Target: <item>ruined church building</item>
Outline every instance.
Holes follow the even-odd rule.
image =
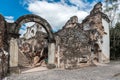
[[[5,21],[4,17],[1,14],[0,17],[0,48],[2,48],[6,51],[7,51],[9,55],[10,55],[8,60],[9,60],[10,67],[18,67],[19,59],[17,58],[19,58],[18,54],[19,54],[18,40],[20,37],[19,31],[21,27],[22,24],[29,22],[34,22],[40,25],[45,29],[47,35],[48,43],[47,41],[48,49],[48,65],[54,65],[59,68],[72,68],[82,66],[80,65],[83,61],[84,62],[87,64],[94,64],[95,61],[99,63],[108,63],[110,60],[110,47],[109,28],[109,23],[110,21],[107,15],[102,12],[102,5],[101,3],[97,3],[91,11],[89,15],[80,23],[78,21],[78,17],[76,16],[71,17],[66,23],[61,30],[56,31],[58,32],[53,33],[52,27],[50,25],[47,21],[39,16],[32,14],[22,16],[13,23],[9,23]],[[26,33],[25,36],[26,36],[33,33]]]

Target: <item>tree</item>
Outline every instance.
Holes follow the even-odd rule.
[[[104,11],[108,16],[110,20],[110,27],[109,25],[110,31],[110,46],[111,58],[116,59],[116,57],[119,53],[119,52],[120,46],[119,48],[120,44],[120,22],[119,24],[120,18],[119,8],[120,2],[119,4],[120,1],[118,0],[105,0]]]
[[[120,4],[118,0],[105,0],[104,12],[106,13],[111,21],[110,24],[110,28],[114,27],[114,26],[120,19],[120,13],[118,12],[119,10],[119,8],[118,8]]]
[[[118,22],[117,24],[116,22],[115,28],[110,28],[110,44],[111,54],[111,58],[114,59],[118,59],[120,56],[119,52],[120,54],[120,49],[119,51],[120,47],[120,22]]]

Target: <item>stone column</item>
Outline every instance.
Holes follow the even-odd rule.
[[[55,64],[55,43],[49,43],[48,48],[48,64]]]
[[[57,52],[57,59],[58,63],[57,67],[60,68],[60,46],[58,44],[58,46],[57,49],[58,47]]]
[[[10,67],[17,67],[18,65],[18,48],[17,39],[12,38],[10,41]]]

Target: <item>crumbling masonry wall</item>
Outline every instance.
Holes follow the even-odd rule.
[[[92,64],[91,63],[95,64],[94,61],[102,63],[101,62],[105,63],[104,62],[102,58],[103,58],[103,51],[103,50],[102,46],[104,41],[103,38],[104,36],[110,34],[105,32],[104,27],[108,27],[107,28],[110,26],[103,26],[102,19],[103,19],[109,24],[110,21],[108,17],[102,11],[102,5],[101,3],[97,3],[91,11],[89,15],[81,22],[83,23],[79,23],[78,20],[77,16],[74,16],[70,18],[62,29],[57,32],[56,31],[56,36],[60,37],[59,38],[58,44],[60,47],[60,51],[59,59],[60,63],[59,67],[69,68],[80,67],[80,64],[84,62],[88,63]],[[110,46],[108,45],[105,47],[109,47]],[[108,39],[108,44],[109,44],[109,40]],[[109,54],[111,53],[106,53]],[[108,55],[107,57],[109,57]],[[106,60],[105,58],[104,60]],[[62,64],[63,62],[63,66]],[[109,52],[109,49],[108,50]],[[108,58],[107,59],[108,61]]]
[[[63,27],[63,28],[55,33],[52,32],[52,28],[51,27],[47,21],[43,19],[39,16],[35,15],[26,15],[21,17],[16,21],[13,23],[7,23],[1,15],[0,16],[0,38],[0,48],[2,48],[7,51],[9,50],[9,42],[11,39],[12,38],[19,38],[19,29],[23,23],[29,22],[32,21],[42,25],[45,30],[46,30],[48,35],[48,39],[49,43],[46,45],[50,46],[48,50],[49,50],[48,55],[48,62],[53,64],[55,61],[55,58],[57,58],[56,63],[58,66],[59,67],[69,68],[80,67],[81,65],[81,63],[88,63],[90,64],[95,62],[93,61],[100,62],[104,62],[106,59],[109,60],[109,55],[105,55],[105,54],[109,54],[109,49],[107,48],[108,52],[106,53],[103,48],[106,47],[106,46],[102,47],[104,45],[105,45],[104,41],[108,43],[107,43],[107,47],[109,46],[109,39],[108,38],[109,34],[109,30],[108,25],[110,21],[108,17],[102,11],[102,5],[101,3],[97,3],[91,11],[89,15],[81,22],[83,23],[79,23],[78,20],[77,16],[75,16],[71,17]],[[56,51],[56,57],[55,54],[55,49]],[[106,34],[108,36],[105,38]],[[56,45],[55,47],[55,43],[56,41]],[[55,36],[55,41],[54,39]],[[106,25],[107,23],[107,27]],[[55,48],[56,46],[56,50]],[[54,48],[54,52],[53,50]],[[14,52],[13,54],[15,54]],[[104,57],[104,61],[103,59]]]

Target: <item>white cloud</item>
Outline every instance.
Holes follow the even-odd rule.
[[[84,8],[90,5],[88,5],[89,3],[84,2],[81,0],[68,0],[73,4],[77,6],[77,7]]]
[[[32,1],[34,0],[29,0],[29,2],[27,4],[27,10],[28,10],[34,14],[36,14],[42,17],[47,20],[55,31],[63,27],[64,25],[70,17],[75,15],[78,16],[79,20],[80,23],[87,15],[88,15],[90,10],[93,6],[93,3],[94,5],[96,1],[95,1],[92,3],[91,4],[87,2],[83,2],[83,0],[69,0],[70,3],[75,5],[69,5],[65,2],[68,0],[62,0],[59,2],[55,2],[51,3],[47,2],[47,0],[40,1],[38,0]]]
[[[77,15],[79,17],[79,21],[80,21],[85,18],[88,14],[88,12],[80,10],[78,10],[78,8],[74,6],[65,5],[62,3],[63,4],[59,3],[49,3],[46,1],[35,1],[33,2],[28,4],[28,5],[27,9],[34,14],[36,14],[42,17],[48,21],[51,25],[52,27],[55,31],[61,28],[71,16]]]
[[[5,16],[5,20],[10,23],[13,23],[14,21],[14,17],[12,16]]]

